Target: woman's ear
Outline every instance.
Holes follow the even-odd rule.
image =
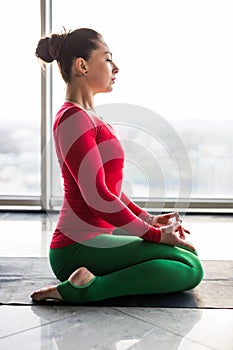
[[[74,64],[75,70],[75,75],[80,76],[86,75],[88,71],[87,67],[87,63],[83,58],[79,57],[75,60]]]

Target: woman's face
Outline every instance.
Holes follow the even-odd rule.
[[[88,73],[86,77],[88,84],[93,93],[94,94],[102,92],[110,92],[112,89],[115,81],[115,77],[119,70],[112,60],[112,55],[108,47],[105,42],[99,40],[98,49],[93,51],[91,56],[87,63],[87,67]]]

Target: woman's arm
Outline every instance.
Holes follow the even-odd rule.
[[[140,207],[134,202],[123,192],[121,192],[120,198],[123,203],[137,216],[141,218],[142,220],[147,221],[146,219],[150,217],[152,215],[148,213],[148,212],[144,210]]]
[[[134,202],[123,192],[122,192],[120,197],[123,202],[135,215],[139,217],[146,222],[151,225],[158,228],[165,228],[161,230],[162,236],[160,242],[168,244],[177,242],[182,245],[181,240],[185,240],[185,235],[186,233],[190,234],[190,232],[181,225],[182,221],[179,216],[178,212],[174,212],[158,215],[156,216],[152,215],[140,207]],[[194,246],[188,245],[189,249]],[[173,230],[175,235],[175,237],[172,233]],[[173,224],[175,226],[169,226]],[[168,231],[170,235],[168,237]],[[175,233],[178,232],[178,235]],[[173,227],[173,229],[170,228]]]
[[[152,226],[133,213],[123,202],[120,198],[108,190],[105,179],[105,174],[100,152],[101,147],[114,147],[114,142],[120,142],[114,139],[97,145],[96,138],[97,128],[93,124],[86,112],[80,111],[61,122],[56,131],[57,140],[59,144],[59,148],[64,162],[78,185],[82,195],[85,201],[91,210],[115,227],[119,227],[127,231],[132,235],[138,236],[150,241],[159,242],[161,237],[161,230]]]
[[[168,225],[172,223],[173,218],[177,219],[175,221],[179,219],[179,214],[176,212],[169,213],[155,216],[149,213],[145,210],[144,210],[140,207],[134,202],[123,192],[122,192],[120,197],[123,203],[137,216],[151,225],[159,228],[163,226]]]

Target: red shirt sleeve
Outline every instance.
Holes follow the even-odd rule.
[[[119,146],[119,140],[115,137],[100,143],[97,143],[98,126],[94,125],[90,117],[83,110],[73,114],[67,118],[63,118],[56,129],[56,137],[60,154],[65,164],[75,181],[88,207],[107,222],[116,227],[120,227],[133,235],[141,237],[146,240],[157,242],[161,240],[161,233],[160,229],[152,227],[136,215],[140,212],[135,205],[131,204],[127,206],[124,202],[124,195],[119,196],[111,191],[106,183],[105,174],[105,169],[103,161],[111,166],[116,166],[117,162],[117,150],[114,154],[114,159],[108,156],[109,152],[115,151]]]

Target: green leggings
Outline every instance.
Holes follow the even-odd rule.
[[[203,277],[203,269],[196,252],[192,252],[180,247],[174,247],[162,244],[144,241],[140,238],[132,236],[109,235],[103,234],[89,241],[91,244],[82,244],[76,243],[70,246],[62,248],[50,249],[49,259],[52,269],[57,278],[63,282],[58,285],[58,290],[65,302],[81,304],[89,302],[98,301],[114,297],[126,295],[165,293],[183,291],[191,289],[197,286],[201,281]],[[66,279],[78,268],[83,266],[90,270],[96,277],[89,283],[84,286],[77,286],[71,283]]]

